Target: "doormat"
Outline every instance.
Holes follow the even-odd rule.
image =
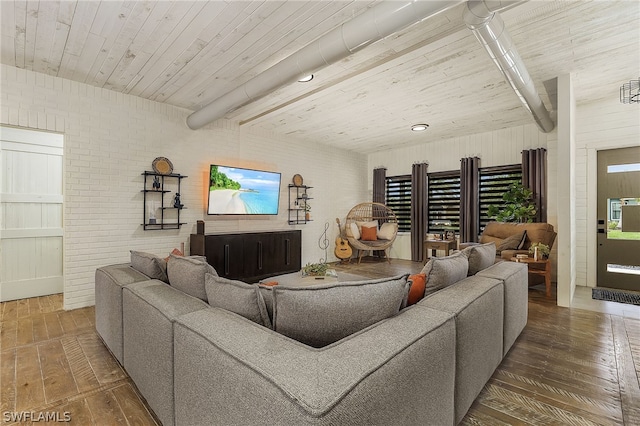
[[[631,292],[627,292],[622,290],[618,290],[599,288],[592,288],[592,299],[610,301],[627,304],[640,305],[640,293]]]

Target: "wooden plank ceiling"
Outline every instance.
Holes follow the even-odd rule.
[[[56,76],[189,109],[196,110],[243,83],[335,27],[377,3],[371,1],[1,1],[1,63]],[[463,26],[461,3],[449,10],[395,34],[319,72],[311,82],[290,85],[225,116],[247,127],[367,153],[395,146],[409,145],[529,123],[533,121],[469,30]],[[640,74],[640,2],[634,0],[612,1],[547,1],[531,0],[500,13],[548,109],[555,109],[544,83],[566,73],[574,73],[576,97],[579,103],[603,99],[619,103],[619,86]],[[429,131],[417,134],[408,131],[413,123],[429,123]]]

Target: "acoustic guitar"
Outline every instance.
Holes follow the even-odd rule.
[[[347,259],[351,260],[350,259],[353,253],[348,241],[344,236],[343,231],[339,218],[335,218],[337,223],[340,231],[340,235],[336,239],[336,245],[334,253],[336,257],[343,261]]]

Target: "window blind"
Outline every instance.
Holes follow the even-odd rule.
[[[503,203],[502,195],[508,190],[509,185],[522,182],[522,169],[520,164],[511,165],[487,168],[480,168],[480,194],[479,198],[480,208],[480,231],[484,230],[485,225],[494,219],[488,217],[487,211],[490,205],[499,205]]]
[[[459,233],[460,223],[459,213],[460,205],[460,171],[447,172],[429,173],[428,178],[428,232],[433,233],[443,232],[446,230]]]
[[[411,213],[411,175],[405,175],[401,176],[386,177],[386,205],[393,210],[397,217],[398,221],[398,231],[403,232],[409,232],[411,228],[410,211]]]

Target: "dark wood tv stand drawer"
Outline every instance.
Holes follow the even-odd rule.
[[[211,234],[191,234],[190,241],[190,255],[205,255],[208,263],[214,267],[220,276],[231,279],[236,279],[248,282],[256,282],[264,278],[280,274],[299,271],[301,267],[301,230],[288,230],[286,231],[235,233]]]

